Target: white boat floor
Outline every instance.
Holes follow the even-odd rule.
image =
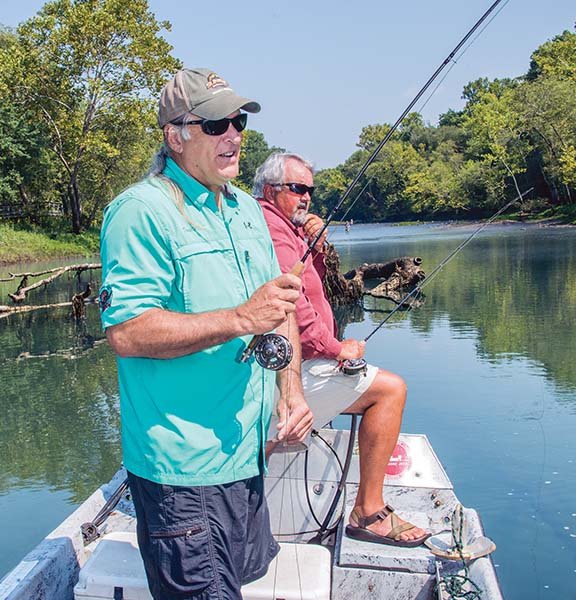
[[[429,600],[440,598],[434,591],[438,561],[426,547],[407,549],[363,542],[347,538],[339,527],[332,549],[332,600],[375,598],[388,598],[395,600]],[[281,542],[306,542],[312,535],[300,533],[317,529],[304,496],[306,486],[312,507],[320,520],[325,516],[342,473],[328,445],[344,460],[349,432],[340,430],[322,430],[323,442],[315,442],[309,452],[306,478],[304,466],[304,455],[274,455],[269,466],[266,489],[273,531]],[[92,520],[125,477],[125,470],[120,470],[109,483],[101,487],[0,582],[0,600],[71,600],[80,569],[88,560],[98,541],[84,547],[80,530],[81,524]],[[385,482],[385,500],[394,507],[400,516],[436,534],[450,527],[450,521],[457,499],[452,490],[452,485],[425,436],[403,436],[395,453],[394,472]],[[470,563],[470,574],[484,589],[483,600],[502,600],[493,565],[489,556]],[[133,505],[129,499],[124,498],[100,528],[100,533],[135,532],[136,526]],[[359,472],[357,451],[353,459],[343,498],[335,514],[343,513],[346,523],[356,495]],[[442,572],[450,574],[461,566],[454,562],[440,561]],[[473,529],[481,535],[483,530],[479,518],[474,510]]]

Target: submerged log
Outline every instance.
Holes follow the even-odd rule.
[[[26,298],[26,294],[31,291],[38,288],[49,284],[65,273],[70,272],[75,272],[79,274],[87,270],[100,269],[102,264],[94,263],[86,263],[88,264],[73,265],[65,266],[37,273],[28,273],[14,274],[10,273],[10,277],[1,281],[9,281],[18,277],[22,278],[20,283],[15,293],[8,295],[14,303],[22,303]],[[47,274],[51,272],[51,276],[41,280],[31,285],[28,285],[28,278],[40,275]]]
[[[333,245],[327,244],[325,263],[327,271],[324,280],[324,287],[331,305],[335,308],[359,303],[364,295],[388,299],[398,304],[404,295],[409,292],[425,278],[425,272],[420,267],[423,260],[419,257],[401,257],[382,263],[366,263],[343,274],[339,271],[340,263],[339,256]],[[381,280],[379,284],[374,287],[369,286],[368,281]]]

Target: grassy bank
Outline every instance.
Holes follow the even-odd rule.
[[[49,233],[28,228],[22,229],[6,223],[0,223],[0,264],[68,257],[76,256],[83,257],[91,256],[99,252],[99,235],[97,230],[86,232],[79,235],[68,233]]]

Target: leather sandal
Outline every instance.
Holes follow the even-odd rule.
[[[418,538],[410,540],[405,540],[400,537],[402,533],[417,527],[409,522],[399,523],[400,519],[395,515],[393,507],[386,505],[381,509],[372,515],[366,516],[362,516],[357,509],[352,510],[350,517],[357,525],[347,524],[345,531],[347,536],[358,540],[400,547],[416,547],[424,543],[432,534],[428,533]],[[392,528],[387,535],[381,535],[367,528],[377,521],[386,519],[390,514]]]

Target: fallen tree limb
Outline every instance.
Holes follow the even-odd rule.
[[[401,257],[382,263],[366,263],[344,274],[340,273],[340,263],[338,253],[332,245],[328,245],[326,252],[325,263],[327,271],[324,280],[324,285],[327,296],[331,304],[335,308],[359,303],[364,294],[379,298],[385,298],[398,304],[406,292],[410,290],[425,278],[425,273],[420,267],[422,259],[418,257]],[[378,279],[382,281],[375,288],[370,288],[367,282]]]
[[[16,275],[7,280],[9,281],[18,277],[22,277],[20,284],[14,294],[8,294],[12,301],[16,303],[20,303],[24,301],[27,293],[42,286],[47,285],[52,282],[65,273],[74,271],[80,273],[87,270],[100,269],[102,264],[96,263],[85,263],[87,264],[71,265],[62,267],[39,273],[25,273]],[[27,283],[29,277],[42,275],[52,273],[51,276],[34,283],[28,286]]]
[[[64,267],[55,267],[55,268],[39,272],[15,273],[9,272],[9,278],[0,278],[0,282],[8,282],[18,278],[30,277],[34,277],[56,272],[61,271]],[[81,264],[76,266],[82,266]]]
[[[56,303],[40,305],[22,305],[16,306],[0,305],[0,319],[8,317],[12,314],[28,312],[43,309],[47,309],[63,307],[72,307],[74,302],[62,302],[60,303]],[[92,300],[89,304],[96,304],[98,300]]]

